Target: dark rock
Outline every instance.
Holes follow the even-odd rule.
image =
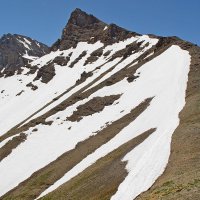
[[[92,63],[98,60],[99,58],[103,53],[103,48],[100,48],[91,53],[90,57],[88,57],[88,58],[84,64],[84,66],[90,63]]]
[[[135,52],[135,53],[140,51],[145,47],[141,47],[142,42],[136,43],[138,42],[134,42],[126,46],[126,48],[118,51],[112,55],[112,58],[111,56],[110,61],[114,60],[114,59],[122,57],[124,59],[125,59],[131,55],[132,55],[133,52]]]
[[[46,65],[45,65],[38,70],[37,75],[34,79],[34,81],[39,80],[41,77],[41,82],[46,83],[47,83],[55,76],[55,72],[54,63],[50,63]]]
[[[54,63],[59,65],[62,66],[66,66],[68,63],[70,59],[69,55],[68,57],[58,56],[53,60]]]
[[[54,122],[52,121],[45,121],[41,123],[44,125],[48,125],[49,126]]]
[[[77,64],[85,55],[86,57],[87,52],[85,51],[84,51],[78,56],[79,57],[75,59],[69,66],[71,68],[73,68],[75,64]]]
[[[30,82],[30,84],[29,82],[26,86],[31,88],[33,90],[37,90],[39,88],[37,86]]]
[[[86,13],[79,9],[76,9],[76,10],[72,12],[71,16],[66,26],[63,31],[61,38],[61,39],[57,40],[51,48],[51,49],[55,51],[59,49],[61,50],[68,49],[72,47],[76,47],[77,43],[79,42],[83,42],[94,43],[98,41],[100,41],[106,44],[106,45],[111,44],[112,44],[121,40],[124,40],[130,37],[138,34],[134,32],[128,31],[114,24],[109,25],[101,21],[92,15]],[[107,26],[107,29],[104,28]]]
[[[10,67],[6,68],[3,72],[3,75],[6,75],[4,76],[5,78],[8,77],[13,76],[15,73],[15,69],[14,71],[12,67]]]
[[[36,57],[40,57],[48,53],[49,53],[49,48],[45,45],[36,41],[31,39],[31,38],[20,35],[14,34],[15,35],[9,34],[5,34],[7,35],[3,35],[0,39],[0,69],[5,68],[7,69],[4,74],[7,76],[5,77],[11,76],[15,73],[11,72],[17,70],[21,67],[27,65],[30,60],[27,58],[23,57],[26,53],[30,56]]]
[[[26,74],[26,75],[33,74],[37,71],[38,67],[35,65],[33,66],[28,64],[28,65],[25,66],[28,68],[29,68],[29,70]]]
[[[91,72],[86,73],[85,71],[81,74],[81,78],[76,81],[76,84],[80,84],[84,82],[85,80],[93,75],[93,73]]]
[[[88,116],[101,111],[107,106],[112,105],[114,102],[115,101],[119,99],[121,95],[110,95],[112,96],[96,97],[95,97],[84,104],[77,107],[77,110],[73,112],[73,114],[69,117],[67,117],[67,120],[74,122],[75,121],[80,121],[84,116]]]
[[[103,56],[106,57],[112,52],[110,51],[108,51],[104,53]]]
[[[17,94],[15,95],[18,96],[19,96],[25,91],[23,90]]]
[[[129,83],[132,82],[140,76],[138,76],[130,75],[127,79],[127,80]]]
[[[135,53],[140,51],[145,47],[141,47],[142,42],[137,42],[139,43],[136,42],[134,42],[126,46],[125,53],[124,51],[123,58],[126,58],[133,54],[134,51]],[[148,43],[144,46],[149,45],[149,43]]]

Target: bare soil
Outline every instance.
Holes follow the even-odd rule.
[[[116,192],[120,183],[124,180],[127,175],[127,171],[125,169],[127,163],[121,161],[125,155],[146,139],[150,135],[156,130],[154,129],[150,129],[139,136],[131,140],[110,153],[106,156],[100,159],[95,163],[91,166],[69,181],[64,184],[60,187],[51,193],[40,199],[41,200],[52,200],[56,199],[69,200],[109,200]]]
[[[11,153],[13,149],[14,149],[20,144],[24,141],[26,140],[26,135],[23,133],[19,134],[21,135],[15,137],[11,140],[6,143],[1,149],[0,147],[0,162]]]

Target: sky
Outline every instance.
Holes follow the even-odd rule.
[[[164,36],[177,36],[181,38],[192,42],[200,46],[200,0],[0,0],[0,36],[8,33],[25,35],[51,46],[61,35],[62,31],[68,20],[72,11],[76,8],[79,8],[88,13],[92,14],[106,23],[114,23],[129,30],[143,34],[154,34]]]

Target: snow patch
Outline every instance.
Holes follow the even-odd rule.
[[[108,26],[105,26],[103,30],[104,30],[104,31],[108,29]]]
[[[179,122],[178,116],[185,103],[185,94],[190,63],[190,56],[188,52],[181,49],[177,46],[173,46],[158,57],[147,63],[137,70],[136,74],[140,73],[140,76],[134,84],[130,84],[130,87],[126,86],[125,80],[118,83],[113,86],[102,89],[101,92],[105,94],[105,93],[108,88],[112,90],[112,94],[122,90],[125,92],[119,101],[126,103],[125,107],[131,105],[133,107],[146,98],[154,96],[154,98],[148,108],[134,121],[130,125],[126,127],[116,136],[107,143],[103,145],[93,153],[89,155],[69,171],[59,180],[51,186],[38,197],[39,198],[51,192],[80,173],[95,162],[123,144],[152,128],[157,128],[155,132],[142,143],[126,155],[123,159],[123,161],[128,161],[126,168],[128,172],[128,175],[120,185],[116,194],[112,196],[111,200],[131,200],[138,196],[139,194],[148,189],[163,172],[167,164],[170,152],[171,137]],[[121,102],[122,109],[123,107]]]

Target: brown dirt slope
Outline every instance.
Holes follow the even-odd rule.
[[[11,153],[13,149],[14,149],[22,142],[26,140],[26,135],[23,133],[22,132],[19,136],[15,136],[12,140],[8,141],[1,149],[0,147],[0,162]]]
[[[127,171],[125,170],[126,162],[120,162],[126,154],[146,139],[149,135],[155,131],[155,129],[150,129],[142,134],[126,143],[99,160],[91,166],[69,181],[51,193],[40,199],[41,200],[53,200],[57,199],[64,200],[109,200],[113,194],[115,194],[120,183],[123,181],[127,174]]]

